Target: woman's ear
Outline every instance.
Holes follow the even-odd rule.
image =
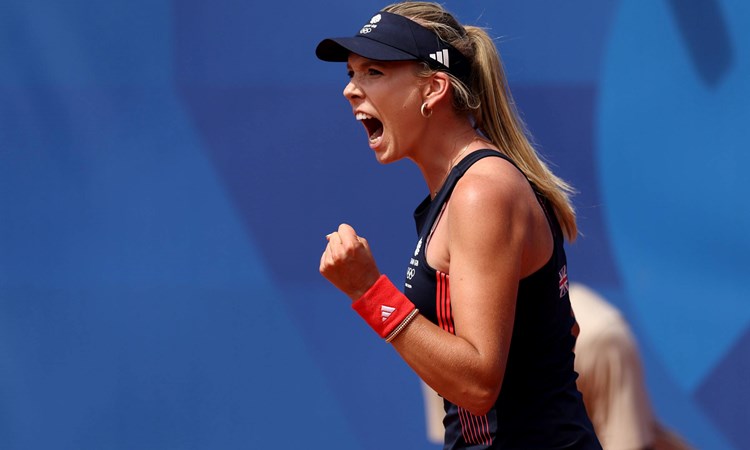
[[[443,72],[437,72],[430,76],[427,80],[423,87],[423,97],[424,101],[429,103],[430,107],[433,108],[438,103],[449,96],[449,93],[451,89],[451,81],[449,76]]]

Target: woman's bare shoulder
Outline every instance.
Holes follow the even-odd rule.
[[[529,200],[533,200],[533,192],[529,183],[523,174],[511,163],[503,158],[495,157],[485,157],[474,163],[457,183],[451,198],[451,202],[460,206],[485,208],[494,204],[510,206],[519,202],[524,203]]]

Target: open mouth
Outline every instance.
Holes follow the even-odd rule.
[[[383,133],[383,126],[382,122],[378,119],[373,117],[367,114],[361,112],[356,114],[356,119],[362,123],[366,129],[370,143],[376,143]]]

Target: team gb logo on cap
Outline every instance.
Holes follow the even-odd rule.
[[[380,14],[377,14],[371,18],[370,23],[365,25],[360,31],[359,34],[365,34],[369,33],[375,29],[382,18]]]

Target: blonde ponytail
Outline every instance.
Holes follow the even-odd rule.
[[[502,63],[494,43],[487,33],[481,28],[468,26],[466,30],[469,38],[473,44],[475,51],[473,68],[475,72],[470,90],[479,94],[480,107],[473,112],[476,127],[497,146],[511,158],[541,194],[548,198],[552,204],[564,234],[569,241],[574,241],[577,235],[577,227],[575,213],[569,197],[575,192],[571,186],[553,173],[540,157],[531,143],[528,132],[516,109],[511,93],[506,82]]]

